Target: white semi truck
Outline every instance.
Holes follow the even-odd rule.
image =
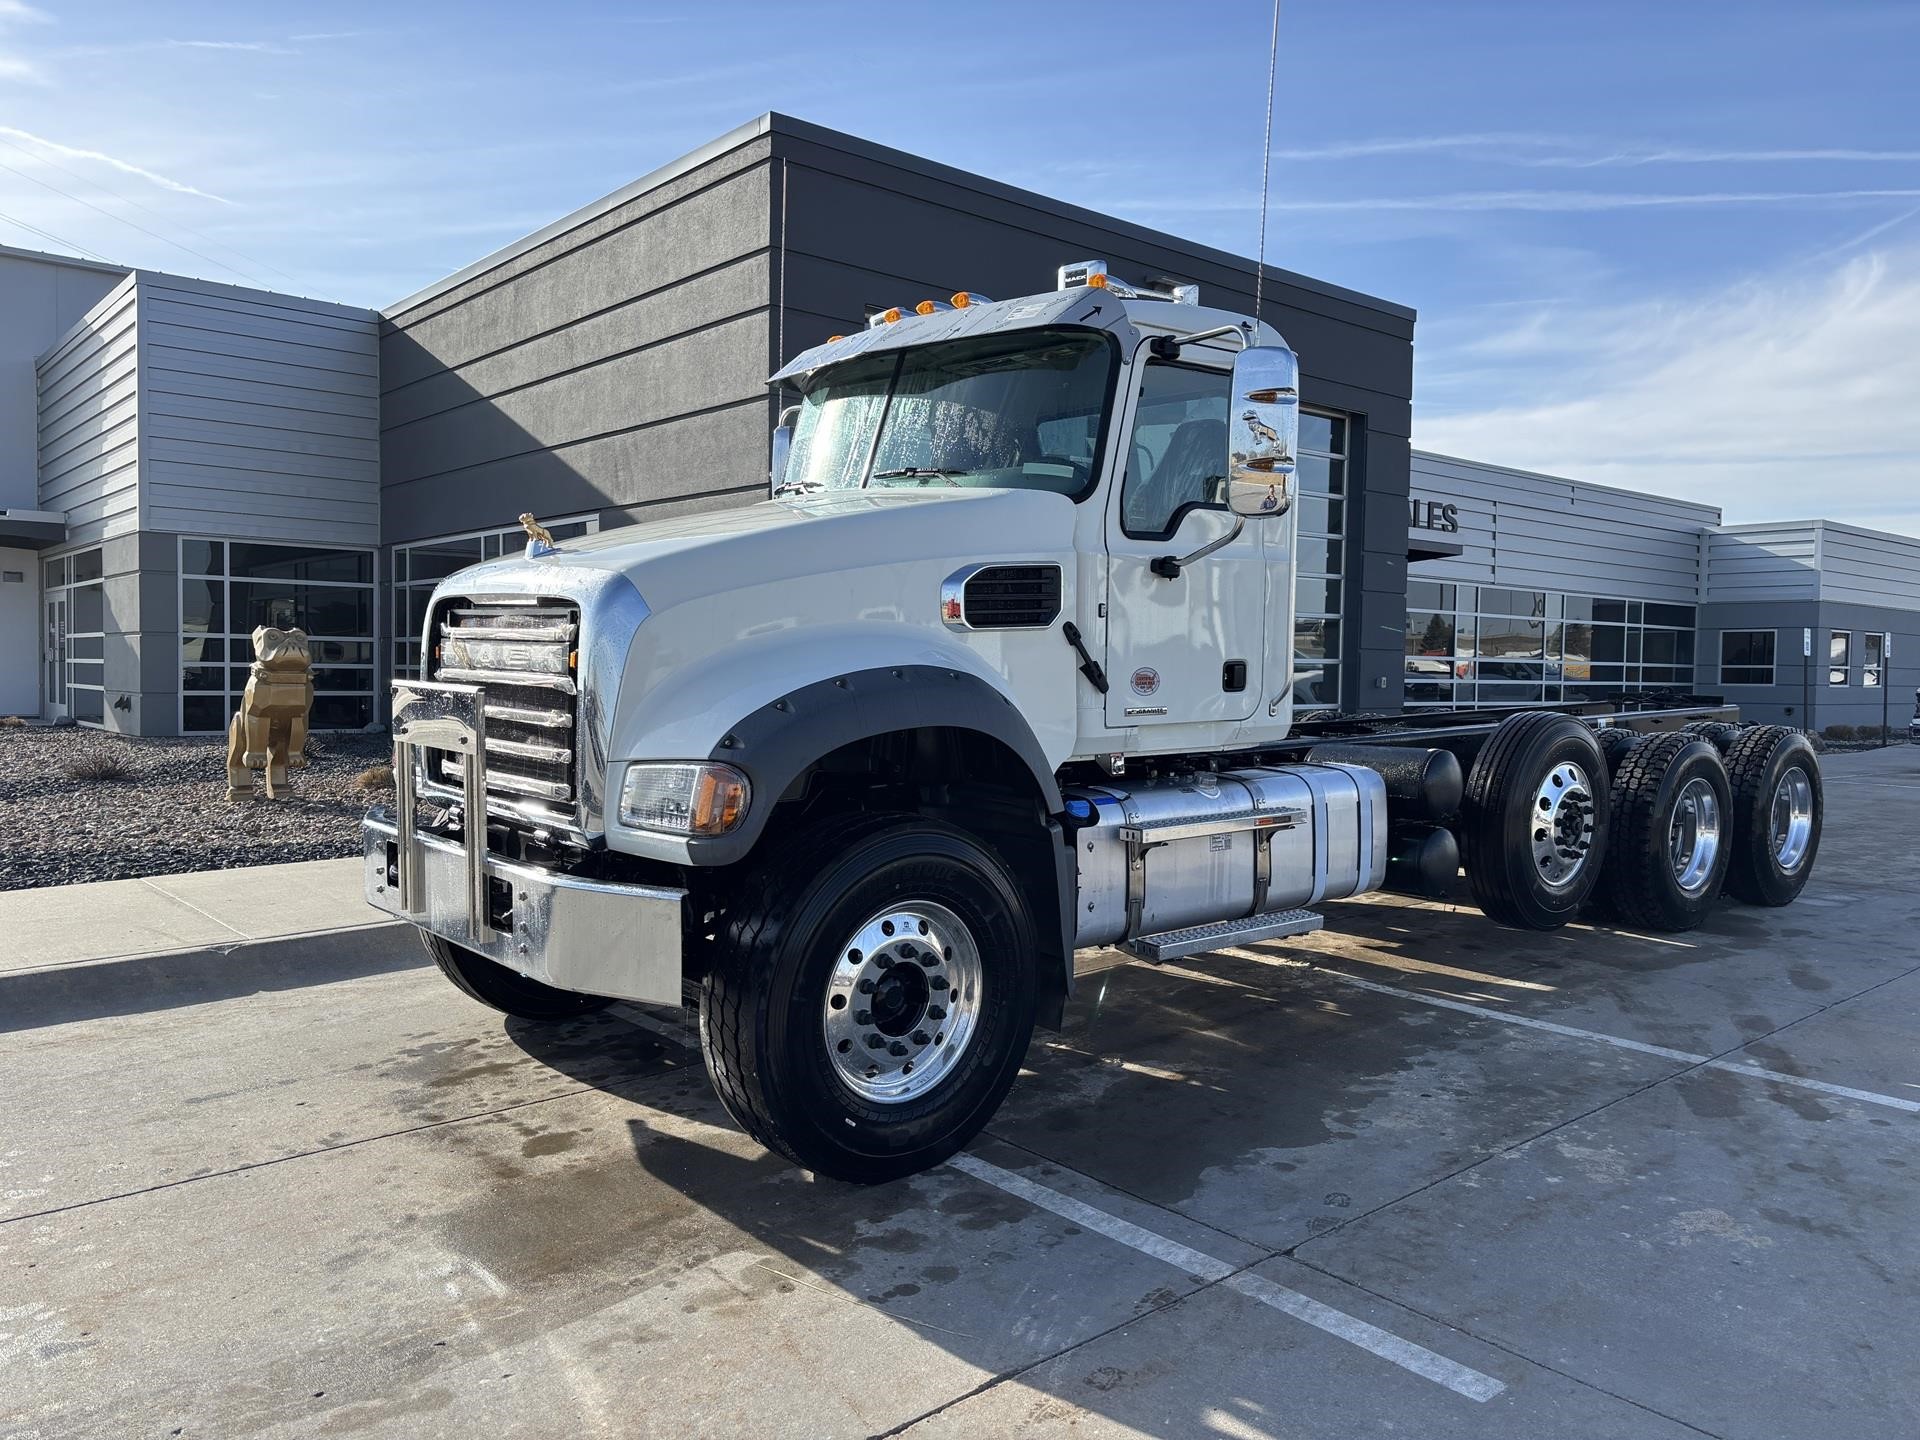
[[[1598,904],[1633,926],[1681,929],[1699,922],[1723,890],[1764,906],[1791,902],[1815,863],[1823,807],[1819,768],[1803,737],[1778,727],[1739,727],[1719,704],[1640,700],[1529,711],[1294,718],[1297,359],[1267,325],[1201,305],[1192,286],[1129,286],[1090,261],[1062,269],[1056,291],[997,303],[969,294],[876,315],[865,330],[806,351],[771,379],[802,397],[775,432],[772,495],[762,503],[551,544],[530,517],[528,553],[462,570],[436,588],[425,625],[425,678],[393,686],[397,802],[364,822],[368,900],[417,926],[446,977],[476,1000],[529,1020],[561,1020],[615,1001],[698,1006],[703,1050],[718,1095],[747,1132],[805,1168],[856,1181],[884,1181],[938,1163],[985,1125],[1012,1085],[1035,1025],[1058,1027],[1074,988],[1074,951],[1115,944],[1150,962],[1317,929],[1322,903],[1384,889],[1438,896],[1464,871],[1475,903],[1500,924],[1547,930]]]

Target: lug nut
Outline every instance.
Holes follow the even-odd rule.
[[[929,1035],[924,1031],[917,1030],[912,1037],[914,1044],[924,1046],[931,1043]]]
[[[872,1025],[872,1011],[863,1009],[855,1012],[853,1018],[855,1024],[862,1026]]]
[[[870,994],[874,992],[875,988],[875,981],[871,978],[863,978],[858,983],[856,987],[861,994]]]
[[[947,1013],[943,1007],[937,1006],[928,1006],[926,1013],[929,1018],[936,1020],[941,1020],[945,1018]]]
[[[929,988],[935,991],[946,991],[949,987],[949,981],[944,976],[934,976],[928,982]]]
[[[872,1049],[879,1049],[885,1047],[887,1043],[884,1037],[876,1033],[868,1036],[867,1041],[868,1047]]]
[[[909,1048],[904,1042],[894,1041],[888,1047],[889,1054],[896,1057],[906,1056],[909,1052]]]

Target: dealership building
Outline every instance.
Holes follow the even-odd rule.
[[[388,679],[417,671],[425,597],[446,573],[522,544],[515,516],[534,509],[560,538],[695,510],[749,503],[765,495],[768,436],[782,402],[763,382],[790,357],[886,307],[966,289],[1002,297],[1049,289],[1061,263],[1100,256],[1121,276],[1198,283],[1205,304],[1252,310],[1253,262],[780,115],[766,115],[380,312],[0,247],[0,710],[142,734],[217,733],[244,688],[254,625],[295,623],[314,636],[317,729],[377,725]],[[1713,508],[1411,450],[1413,310],[1269,266],[1262,313],[1302,355],[1304,410],[1296,636],[1303,702],[1349,711],[1541,703],[1627,690],[1723,694],[1751,715],[1812,728],[1905,715],[1920,662],[1920,541],[1823,521],[1727,527]]]

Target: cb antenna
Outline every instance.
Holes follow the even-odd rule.
[[[1256,291],[1254,317],[1256,338],[1262,308],[1272,128],[1277,57],[1277,42],[1281,0],[1274,0],[1267,83],[1265,129],[1262,160],[1262,181],[1256,273]]]

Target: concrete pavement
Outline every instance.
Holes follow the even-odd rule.
[[[1785,912],[1725,907],[1692,936],[1503,933],[1469,910],[1387,901],[1333,907],[1327,933],[1154,969],[1091,955],[1065,1034],[1037,1037],[1026,1079],[969,1160],[892,1187],[858,1190],[796,1174],[734,1131],[709,1093],[683,1017],[625,1006],[563,1027],[524,1026],[470,1004],[428,968],[410,934],[359,906],[357,862],[162,880],[145,897],[105,885],[0,896],[0,1115],[0,1436],[199,1435],[981,1435],[1905,1435],[1920,1407],[1920,1285],[1911,1262],[1920,1070],[1920,749],[1831,757],[1827,837],[1807,896]],[[307,877],[299,920],[326,933],[270,935],[253,902]]]

